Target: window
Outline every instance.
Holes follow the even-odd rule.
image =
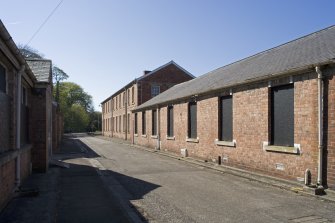
[[[127,132],[130,133],[130,114],[128,114],[127,117]]]
[[[157,110],[152,110],[152,135],[155,136],[157,135]]]
[[[122,103],[123,107],[126,106],[126,95],[124,91],[123,95],[123,99]]]
[[[151,96],[153,97],[157,96],[160,92],[160,86],[151,86]]]
[[[0,92],[6,93],[6,71],[4,67],[0,65]]]
[[[119,116],[119,131],[121,134],[121,125],[122,119],[121,121],[122,117],[123,116]]]
[[[112,132],[114,132],[114,126],[115,120],[114,122],[114,118],[113,116],[111,120],[112,126]]]
[[[146,114],[144,110],[142,113],[142,135],[145,135],[146,133]]]
[[[222,141],[232,141],[233,139],[233,127],[232,100],[232,96],[225,96],[220,98],[219,117],[219,140]]]
[[[115,117],[115,131],[118,132],[118,117]]]
[[[130,89],[128,89],[127,92],[127,104],[130,105]]]
[[[132,94],[132,103],[134,103],[134,88],[133,86],[131,90]]]
[[[134,123],[135,121],[134,126],[134,133],[137,134],[138,134],[138,116],[137,115],[139,114],[135,113],[135,118]]]
[[[271,124],[270,122],[271,128],[271,145],[286,146],[294,146],[294,84],[282,86],[276,87],[271,88]]]
[[[121,108],[121,95],[119,95],[119,108]]]
[[[168,106],[167,111],[167,136],[169,137],[173,137],[174,135],[173,129],[174,131],[173,124],[173,106]]]
[[[196,139],[197,137],[197,106],[196,102],[190,102],[188,108],[188,138],[191,138]]]
[[[126,115],[123,115],[123,132],[126,132]]]

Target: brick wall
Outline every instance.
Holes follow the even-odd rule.
[[[46,172],[48,168],[48,129],[47,122],[48,124],[47,117],[48,119],[47,112],[47,96],[48,94],[46,88],[39,88],[34,92],[32,99],[32,103],[31,116],[32,124],[31,128],[33,129],[32,134],[32,145],[33,145],[31,157],[32,157],[33,170],[39,172]]]
[[[328,185],[331,189],[335,190],[335,82],[334,78],[335,70],[334,68],[329,70],[328,74],[329,78],[326,79],[324,87],[325,97],[324,102],[325,106],[325,110],[324,129],[325,127],[324,142],[325,147],[324,162],[325,171],[323,174],[328,177],[324,179]]]
[[[11,160],[0,167],[0,195],[1,193],[0,200],[0,210],[2,209],[9,200],[11,198],[15,185],[15,160]]]
[[[7,95],[1,92],[0,93],[0,118],[1,116],[0,123],[0,153],[10,149],[10,128],[11,122],[10,103],[10,97]]]
[[[20,171],[21,177],[21,182],[23,182],[31,173],[31,149],[26,149],[28,150],[24,150],[20,155],[21,167]]]
[[[236,141],[236,147],[220,146],[215,144],[215,139],[218,139],[218,96],[227,94],[227,92],[221,92],[206,98],[198,98],[197,103],[197,131],[199,142],[186,142],[187,135],[188,103],[180,103],[174,105],[174,133],[175,139],[167,139],[167,107],[161,108],[161,149],[174,152],[180,155],[180,149],[186,148],[191,156],[216,162],[219,156],[223,158],[223,165],[233,166],[239,168],[246,169],[294,180],[304,177],[304,173],[306,169],[310,169],[312,173],[312,181],[316,183],[317,173],[318,141],[317,126],[317,82],[316,75],[312,73],[307,73],[294,77],[294,99],[295,103],[294,112],[294,144],[300,144],[301,154],[293,154],[265,151],[263,148],[263,142],[268,142],[270,138],[269,103],[270,89],[267,82],[247,86],[233,89],[233,137]],[[151,130],[151,109],[147,112],[147,137],[141,137],[141,112],[138,113],[139,121],[139,134],[135,139],[135,143],[153,148],[156,146],[156,139],[150,138]],[[283,78],[271,81],[271,86],[286,84],[290,83],[291,78]],[[328,153],[331,155],[332,164],[328,163],[328,168],[329,176],[333,176],[334,160],[333,146]],[[335,100],[335,91],[331,90],[333,100]],[[333,178],[330,177],[329,184],[333,185]],[[283,168],[275,168],[278,164]],[[335,125],[332,127],[335,132]],[[331,145],[335,144],[333,141]]]
[[[161,93],[168,89],[176,84],[184,82],[192,79],[192,77],[191,77],[182,70],[172,64],[169,65],[143,79],[138,82],[138,105],[140,105],[152,98],[151,93],[151,86],[156,85],[160,86],[160,93]]]

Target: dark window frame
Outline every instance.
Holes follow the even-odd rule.
[[[142,113],[142,135],[146,135],[146,113],[144,110]]]
[[[138,113],[135,113],[134,116],[134,134],[138,134]]]
[[[283,85],[271,87],[270,92],[270,116],[269,120],[270,128],[270,132],[269,137],[270,145],[277,146],[285,146],[294,147],[294,84],[286,84],[288,85]]]
[[[218,124],[218,128],[219,132],[218,133],[218,137],[219,141],[225,141],[229,142],[233,141],[233,96],[231,95],[225,95],[227,96],[223,96],[219,97],[219,106],[218,110],[219,110]]]
[[[154,97],[160,94],[160,86],[158,85],[152,85],[151,88],[151,97]]]
[[[197,139],[197,102],[189,102],[188,107],[188,138],[193,139]]]
[[[157,110],[155,109],[153,110],[152,111],[152,136],[156,136],[157,134]]]
[[[173,137],[174,135],[174,107],[171,105],[167,107],[167,136],[169,137]]]

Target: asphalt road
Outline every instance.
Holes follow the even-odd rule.
[[[137,148],[108,141],[95,137],[81,137],[80,140],[91,148],[99,156],[88,158],[91,165],[99,169],[99,173],[106,185],[116,194],[124,206],[129,206],[130,202],[147,222],[152,222],[267,222],[335,222],[335,204],[327,202],[311,197],[304,196],[238,177],[221,173],[164,156],[142,150]]]

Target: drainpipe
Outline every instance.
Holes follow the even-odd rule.
[[[20,172],[21,165],[20,158],[20,150],[19,152],[21,145],[21,90],[22,86],[21,85],[21,81],[22,73],[24,72],[25,68],[24,64],[20,69],[17,75],[17,84],[16,101],[17,99],[16,106],[17,110],[16,117],[16,150],[18,150],[18,154],[16,160],[16,176],[15,180],[16,186],[19,186],[20,184],[21,179]]]
[[[323,89],[322,74],[321,70],[319,66],[315,67],[316,72],[318,75],[318,147],[319,151],[318,158],[318,175],[317,182],[318,188],[323,188],[322,176],[323,168]]]

